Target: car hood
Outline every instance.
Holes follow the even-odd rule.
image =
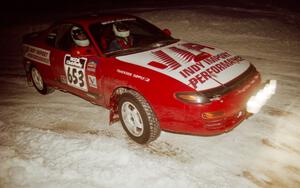
[[[153,70],[173,78],[189,86],[197,91],[201,91],[219,87],[229,82],[243,73],[250,67],[250,63],[238,56],[229,53],[223,50],[198,44],[181,41],[167,46],[166,46],[134,54],[116,57],[119,60]]]

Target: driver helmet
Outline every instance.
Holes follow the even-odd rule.
[[[90,42],[86,35],[82,29],[76,26],[73,26],[71,30],[71,35],[73,40],[76,44],[77,45],[81,47],[85,47],[89,46]]]
[[[118,37],[125,38],[129,37],[130,33],[129,29],[124,23],[120,22],[117,22],[113,24],[113,30],[114,34]]]

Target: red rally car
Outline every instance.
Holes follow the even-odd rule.
[[[24,59],[23,63],[29,83],[32,83],[38,92],[45,95],[52,92],[56,89],[69,92],[110,110],[110,123],[120,120],[124,129],[133,140],[141,144],[149,143],[159,137],[161,130],[179,133],[203,135],[214,135],[223,133],[231,130],[250,115],[257,112],[275,92],[276,86],[276,80],[271,80],[262,85],[260,75],[252,64],[241,57],[216,48],[180,40],[172,37],[171,32],[167,29],[162,30],[137,16],[113,14],[107,15],[90,16],[65,20],[54,24],[46,30],[40,32],[27,34],[23,38]]]

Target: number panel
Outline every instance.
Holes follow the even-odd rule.
[[[71,55],[67,54],[64,59],[64,65],[65,73],[67,77],[67,83],[68,85],[79,89],[85,91],[87,91],[87,83],[85,73],[85,68],[87,60],[86,58],[82,57],[72,57]]]

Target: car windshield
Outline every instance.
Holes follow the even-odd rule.
[[[106,56],[118,56],[130,54],[152,49],[168,45],[177,42],[178,40],[173,38],[155,26],[144,20],[137,18],[128,18],[130,19],[125,19],[107,22],[102,22],[90,25],[90,29],[91,33],[97,44],[102,51]],[[122,23],[122,29],[117,28]]]

